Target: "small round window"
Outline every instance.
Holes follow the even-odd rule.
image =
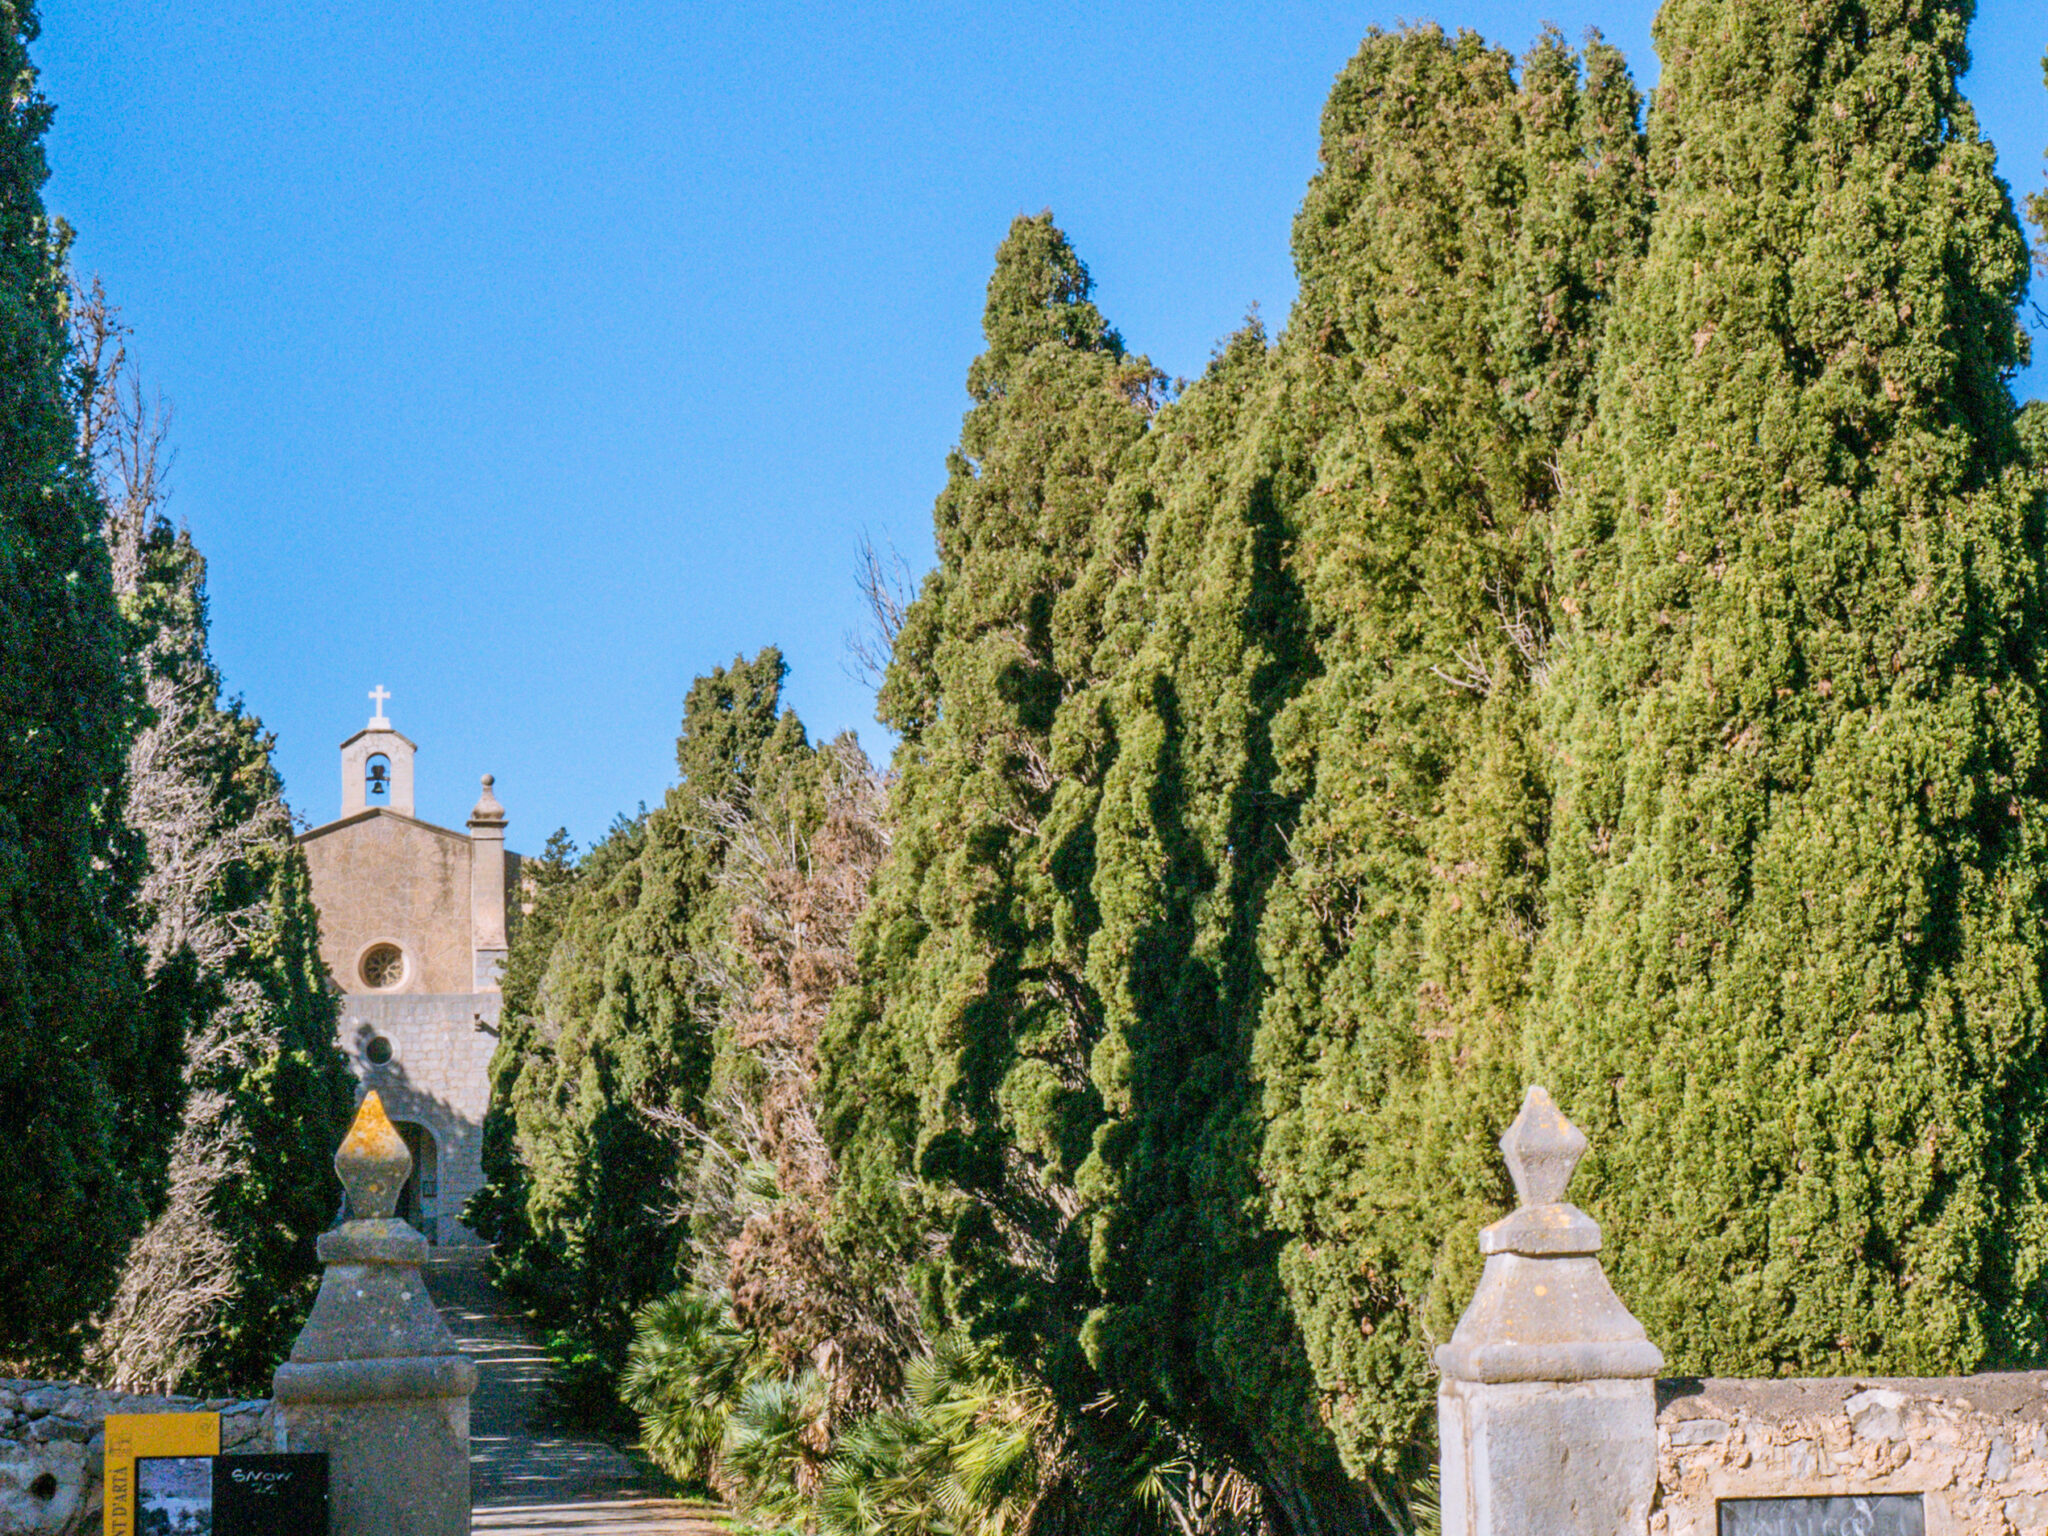
[[[392,1042],[387,1038],[378,1036],[371,1039],[364,1048],[365,1058],[373,1065],[381,1066],[390,1062],[394,1054]]]
[[[403,979],[405,968],[403,953],[396,945],[380,944],[371,948],[364,956],[361,963],[361,974],[365,983],[372,988],[385,989],[397,986]]]

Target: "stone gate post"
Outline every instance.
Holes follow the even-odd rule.
[[[1655,1381],[1663,1356],[1612,1290],[1597,1256],[1602,1240],[1597,1222],[1561,1197],[1588,1143],[1541,1087],[1532,1087],[1501,1143],[1519,1201],[1518,1209],[1479,1233],[1485,1264],[1479,1285],[1450,1342],[1437,1351],[1443,1536],[1644,1536],[1657,1475]]]
[[[410,1155],[374,1091],[366,1096],[334,1162],[347,1193],[351,1218],[318,1238],[317,1253],[327,1268],[311,1316],[273,1382],[286,1451],[328,1453],[332,1536],[467,1536],[471,1527],[468,1400],[478,1378],[427,1295],[418,1267],[428,1255],[427,1239],[393,1213],[411,1165]]]

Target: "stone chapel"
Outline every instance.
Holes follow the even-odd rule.
[[[395,730],[383,710],[389,694],[380,686],[369,694],[378,710],[367,726],[341,743],[341,815],[300,835],[320,922],[322,959],[341,990],[340,1040],[365,1090],[376,1089],[414,1156],[414,1172],[401,1197],[400,1213],[438,1245],[479,1241],[459,1220],[464,1203],[482,1184],[481,1136],[501,1004],[498,973],[507,952],[508,895],[519,890],[519,857],[505,848],[506,815],[487,773],[465,833],[434,825],[414,816],[415,744]]]

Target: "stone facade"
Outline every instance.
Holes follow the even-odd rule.
[[[383,717],[379,715],[342,745],[342,815],[301,835],[320,919],[322,957],[342,993],[341,1040],[364,1087],[377,1089],[406,1138],[417,1166],[401,1212],[437,1244],[474,1241],[458,1219],[464,1203],[481,1184],[480,1139],[501,998],[497,976],[507,948],[507,895],[519,889],[519,856],[504,849],[505,814],[484,775],[482,795],[464,833],[427,823],[414,816],[414,745]]]
[[[315,900],[320,910],[322,955],[336,981],[349,993],[444,995],[475,992],[471,907],[472,849],[469,837],[381,808],[372,808],[313,829],[300,839],[312,873]],[[399,981],[390,987],[374,987],[364,974],[365,961],[374,947],[395,945],[403,957]]]
[[[458,1220],[464,1201],[482,1185],[481,1129],[489,1098],[488,1066],[495,1047],[501,997],[495,990],[485,993],[379,995],[354,993],[343,998],[341,1025],[343,1042],[364,1088],[377,1090],[391,1117],[403,1127],[419,1127],[428,1135],[407,1135],[418,1167],[406,1218],[434,1243],[459,1244],[471,1239]],[[380,1039],[390,1048],[387,1061],[374,1061],[371,1046]]]
[[[1718,1499],[1897,1493],[1923,1495],[1927,1536],[2040,1536],[2048,1531],[2048,1373],[2013,1373],[1954,1378],[1874,1378],[1670,1381],[1660,1383],[1657,1425],[1658,1500],[1649,1525],[1653,1536],[1716,1536]]]
[[[84,1536],[102,1524],[102,1471],[105,1451],[104,1420],[108,1415],[208,1411],[220,1413],[222,1451],[252,1453],[279,1449],[275,1405],[267,1400],[209,1400],[129,1394],[67,1383],[0,1379],[0,1532],[8,1536]]]

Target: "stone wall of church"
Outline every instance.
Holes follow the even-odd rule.
[[[367,988],[360,972],[365,955],[378,944],[396,944],[405,955],[405,976],[392,992],[403,994],[466,994],[474,990],[470,877],[471,844],[468,838],[386,811],[372,811],[313,830],[300,841],[311,870],[314,900],[320,915],[322,956],[336,980],[351,993]]]
[[[501,998],[497,993],[434,994],[354,994],[342,999],[341,1039],[365,1088],[377,1090],[392,1121],[416,1125],[431,1135],[434,1189],[421,1188],[416,1224],[437,1244],[459,1244],[477,1241],[459,1219],[464,1202],[482,1185],[481,1150],[482,1124],[488,1100],[488,1065],[495,1046]]]

